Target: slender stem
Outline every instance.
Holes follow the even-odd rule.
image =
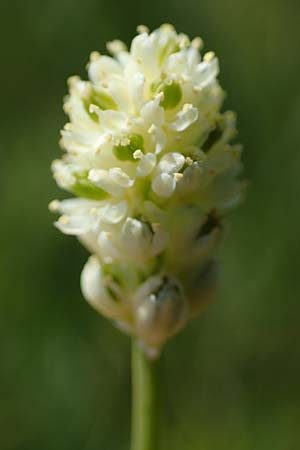
[[[136,340],[132,340],[132,345],[132,445],[131,450],[157,450],[157,388],[156,384],[157,374],[157,361],[153,361],[148,358]]]

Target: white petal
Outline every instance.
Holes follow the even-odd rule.
[[[63,130],[61,134],[62,134],[62,143],[63,147],[72,152],[76,151],[76,152],[85,154],[90,151],[94,152],[107,142],[106,134],[99,134],[99,129],[96,133],[92,130],[83,130],[77,129],[75,130]]]
[[[133,77],[129,79],[129,91],[132,99],[137,109],[140,109],[143,103],[144,95],[144,90],[145,78],[143,74],[141,73],[136,73]]]
[[[123,79],[113,79],[109,81],[108,86],[108,91],[110,95],[120,110],[127,113],[131,110],[129,108],[130,102],[130,98],[128,94],[127,86]]]
[[[68,199],[61,201],[56,202],[56,211],[57,211],[65,215],[82,214],[87,214],[90,210],[91,208],[99,206],[99,202],[91,201],[86,199],[80,198],[70,198],[72,199]]]
[[[122,68],[120,64],[113,58],[106,56],[101,56],[96,59],[89,64],[88,73],[91,81],[96,84],[104,81],[107,75],[113,73],[119,75],[122,73]]]
[[[187,193],[199,188],[200,185],[204,187],[207,181],[211,179],[211,175],[208,175],[208,171],[204,172],[204,165],[199,161],[195,161],[192,165],[188,167],[184,170],[182,178],[178,184],[178,190],[182,193],[187,194]]]
[[[112,179],[108,171],[101,169],[92,169],[89,173],[88,179],[94,183],[97,186],[101,188],[110,194],[117,197],[122,196],[123,192],[123,188]]]
[[[100,123],[104,130],[109,131],[121,131],[126,129],[127,125],[128,122],[127,117],[124,113],[116,111],[110,110],[105,110],[103,111],[99,109],[99,110],[94,111],[98,114]]]
[[[113,240],[112,234],[108,232],[103,231],[99,234],[98,241],[101,256],[106,263],[111,263],[115,260],[122,259],[122,255],[120,251],[118,249]]]
[[[116,224],[123,220],[127,212],[128,208],[127,202],[124,201],[119,203],[114,204],[110,203],[105,205],[99,209],[99,215],[101,222],[107,223],[110,224]]]
[[[166,60],[163,66],[163,69],[166,73],[171,74],[177,73],[178,74],[186,73],[188,67],[187,60],[187,55],[186,51],[182,50],[179,52],[177,52],[170,55]]]
[[[139,163],[137,167],[137,176],[142,177],[146,176],[150,174],[154,168],[156,163],[156,158],[155,154],[149,153],[145,154],[147,155],[142,155],[140,159]]]
[[[55,159],[57,160],[54,160],[51,166],[52,171],[55,179],[58,185],[63,188],[67,188],[68,189],[71,185],[75,183],[76,180],[72,174],[73,170],[72,171],[73,167],[62,160]]]
[[[185,104],[182,110],[177,114],[176,119],[174,122],[170,124],[171,128],[177,131],[183,131],[193,124],[198,118],[198,109],[194,107],[190,104]]]
[[[130,56],[125,67],[124,68],[124,76],[127,81],[128,85],[130,82],[137,73],[141,73],[141,68],[136,61],[133,60],[131,56]]]
[[[148,78],[152,79],[158,76],[158,67],[156,55],[156,50],[155,45],[153,45],[153,38],[146,33],[142,33],[134,38],[132,42],[131,49],[131,53],[133,58],[141,67],[144,72]]]
[[[144,299],[154,292],[162,285],[162,281],[161,277],[157,276],[153,276],[149,278],[144,283],[139,286],[134,295],[134,302],[138,302]]]
[[[61,216],[57,222],[55,222],[55,226],[61,231],[66,234],[73,235],[78,235],[83,234],[88,232],[96,227],[98,223],[98,219],[95,215],[89,214],[84,214],[82,215],[74,215],[69,216],[65,215]]]
[[[145,103],[141,110],[141,115],[149,126],[153,124],[159,126],[161,126],[164,122],[164,111],[162,107],[160,105],[161,97],[158,95],[155,99]]]
[[[164,149],[167,141],[167,139],[166,135],[163,130],[159,127],[153,124],[152,124],[150,128],[148,129],[148,133],[152,135],[152,140],[154,141],[155,145],[155,153],[158,154]]]
[[[168,174],[163,172],[163,173],[156,175],[152,182],[152,190],[158,195],[166,198],[171,196],[175,189],[176,185],[176,181],[173,175]]]
[[[188,49],[187,54],[188,66],[191,71],[195,65],[200,62],[200,56],[198,48],[196,48],[193,46],[192,46]]]
[[[175,152],[170,152],[163,156],[159,163],[158,167],[162,172],[173,173],[178,172],[183,166],[185,162],[185,158],[182,154]]]
[[[153,235],[152,231],[148,225],[136,219],[128,218],[122,228],[120,240],[124,248],[132,255],[140,256],[140,257],[144,256],[147,257],[145,253],[151,242]]]
[[[105,294],[102,282],[102,278],[101,267],[98,260],[95,256],[91,256],[85,265],[81,275],[81,286],[83,294],[88,301],[94,304],[97,304],[99,299]]]
[[[132,41],[131,45],[130,52],[134,58],[138,60],[141,58],[143,51],[144,48],[148,41],[149,36],[148,35],[146,32],[143,32],[135,37]]]
[[[91,256],[88,260],[83,269],[81,276],[81,288],[84,296],[87,301],[91,305],[102,314],[110,318],[119,319],[122,313],[118,305],[110,296],[106,287],[105,281],[102,273],[101,266],[99,262],[97,257]]]
[[[109,170],[109,174],[113,181],[117,184],[123,188],[128,188],[134,185],[134,180],[129,177],[125,172],[121,170],[121,168],[116,167]]]
[[[96,231],[90,231],[90,232],[82,234],[77,236],[82,245],[85,246],[90,253],[99,254],[99,248],[97,240],[98,235]]]
[[[219,71],[218,60],[217,58],[214,58],[210,61],[204,61],[197,65],[196,74],[195,84],[200,87],[202,88],[206,86],[212,82],[216,77],[217,76]]]
[[[91,212],[92,210],[97,211],[97,209],[102,202],[95,202],[84,199],[75,198],[73,199],[67,199],[61,202],[57,201],[55,203],[55,211],[63,214],[55,224],[56,227],[66,234],[76,235],[83,234],[95,229],[97,227],[99,219],[98,220],[97,214]]]

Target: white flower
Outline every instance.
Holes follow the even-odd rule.
[[[203,274],[212,263],[217,245],[222,234],[222,214],[241,200],[242,186],[237,177],[240,170],[241,147],[230,143],[235,136],[235,115],[231,112],[220,113],[224,95],[217,79],[219,69],[217,57],[211,52],[200,56],[201,38],[190,41],[186,35],[177,33],[171,25],[163,25],[149,34],[145,27],[139,27],[140,33],[133,40],[129,50],[120,40],[107,43],[112,57],[93,52],[88,67],[88,82],[72,76],[69,81],[69,93],[63,106],[70,119],[62,131],[61,144],[65,151],[61,160],[55,160],[51,168],[58,185],[74,194],[78,198],[52,202],[51,209],[62,214],[55,225],[64,233],[76,235],[92,254],[82,274],[82,287],[85,297],[101,312],[144,341],[145,346],[158,349],[185,324],[189,315],[195,308],[191,303],[193,286],[202,292],[191,273],[198,273],[200,281],[206,279]]]

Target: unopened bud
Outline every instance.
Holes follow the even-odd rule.
[[[151,228],[148,224],[136,219],[128,217],[125,222],[123,226],[121,231],[120,240],[124,249],[131,255],[142,258],[150,246],[152,241],[153,236],[153,232]]]
[[[102,314],[108,318],[117,321],[126,322],[127,317],[127,313],[124,307],[124,302],[122,302],[121,291],[116,280],[112,277],[106,274],[101,266],[97,257],[95,256],[91,256],[85,265],[81,275],[81,288],[84,296],[88,302],[92,306]]]
[[[167,277],[157,277],[152,277],[143,284],[138,290],[135,297],[136,305],[136,312],[135,310],[137,335],[144,341],[147,347],[156,349],[160,349],[164,342],[176,334],[184,325],[187,319],[188,314],[187,309],[187,304],[180,285],[174,280]]]

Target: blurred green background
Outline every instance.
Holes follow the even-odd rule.
[[[49,168],[51,160],[59,156],[59,130],[66,120],[61,108],[67,77],[73,74],[85,75],[85,65],[91,50],[105,51],[105,41],[119,37],[128,43],[135,33],[136,24],[144,23],[152,29],[163,22],[172,22],[180,31],[203,36],[207,50],[213,49],[220,58],[222,84],[228,93],[226,107],[238,111],[240,139],[244,144],[245,177],[251,181],[247,202],[228,218],[228,232],[221,251],[222,271],[218,300],[167,347],[163,364],[163,394],[165,402],[165,420],[162,426],[162,450],[296,450],[300,448],[300,301],[300,238],[300,166],[299,135],[300,96],[299,2],[291,0],[166,0],[138,1],[86,0],[2,1],[0,37],[1,55],[1,162],[0,345],[0,450],[124,450],[129,448],[130,402],[129,340],[93,311],[84,301],[79,289],[79,276],[88,253],[72,238],[63,236],[52,225],[53,218],[47,210],[49,200],[64,196],[52,180]]]

